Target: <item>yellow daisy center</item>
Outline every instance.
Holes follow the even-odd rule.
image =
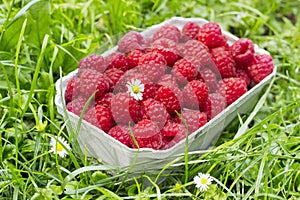
[[[204,185],[208,183],[206,182],[208,182],[206,178],[202,178],[201,180],[201,184],[203,184]]]
[[[56,150],[58,151],[62,151],[64,149],[62,145],[59,143],[57,143],[56,146]]]
[[[132,91],[136,94],[140,92],[140,88],[138,86],[134,85],[132,87]]]

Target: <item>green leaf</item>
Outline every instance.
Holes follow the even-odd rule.
[[[63,190],[61,186],[54,185],[50,185],[51,190],[57,195],[61,195],[63,192]]]
[[[27,18],[28,22],[26,29],[25,38],[30,41],[33,45],[37,46],[41,46],[45,34],[50,33],[50,2],[46,0],[33,0],[21,9],[6,28],[4,33],[1,38],[0,43],[1,43],[0,47],[0,51],[8,51],[12,49],[17,45],[20,33],[25,19]]]
[[[28,24],[25,35],[26,40],[30,43],[32,43],[38,47],[39,48],[41,47],[44,37],[46,34],[50,35],[50,1],[42,0],[32,6],[29,10],[28,20]]]

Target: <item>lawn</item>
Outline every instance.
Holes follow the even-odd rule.
[[[0,184],[0,199],[161,199],[300,199],[300,62],[300,1],[265,0],[267,1],[229,0],[178,1],[174,0],[59,0],[2,0],[0,4]],[[247,37],[272,55],[277,72],[274,80],[255,109],[236,118],[223,132],[216,145],[208,151],[191,152],[188,161],[186,154],[174,161],[172,170],[167,166],[160,172],[131,175],[124,171],[115,170],[95,159],[90,158],[80,151],[76,142],[67,134],[66,123],[57,111],[54,101],[55,91],[55,83],[59,78],[76,69],[80,60],[91,53],[101,53],[113,46],[122,35],[130,30],[141,31],[150,26],[159,23],[173,16],[198,17],[219,23],[222,28],[240,37]],[[71,147],[64,159],[51,151],[51,138],[58,135],[65,139]],[[195,186],[193,179],[199,173],[209,174],[214,178],[207,191],[202,192]],[[244,135],[232,140],[242,126]]]

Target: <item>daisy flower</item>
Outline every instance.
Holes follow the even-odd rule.
[[[69,153],[65,150],[67,149],[69,150],[71,149],[70,146],[64,138],[60,137],[59,137],[56,139],[52,137],[51,138],[50,142],[51,148],[49,152],[53,152],[58,154],[58,155],[63,158]]]
[[[142,84],[140,80],[136,79],[132,79],[131,81],[128,81],[126,85],[128,89],[128,93],[135,99],[137,100],[141,100],[143,99],[144,85],[145,84]]]
[[[197,185],[195,186],[201,190],[199,191],[206,191],[211,183],[212,183],[213,179],[209,174],[198,173],[198,174],[199,175],[194,177],[194,183]]]

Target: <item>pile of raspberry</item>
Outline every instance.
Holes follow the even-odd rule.
[[[201,127],[244,94],[254,85],[260,82],[274,70],[272,58],[269,54],[256,54],[253,42],[247,38],[242,38],[230,45],[222,32],[220,26],[214,22],[209,22],[201,26],[193,22],[187,22],[181,30],[177,27],[170,25],[165,25],[156,30],[150,38],[143,37],[139,32],[131,31],[124,35],[118,42],[118,50],[105,57],[98,55],[92,54],[82,59],[79,64],[77,76],[73,77],[68,83],[65,93],[65,99],[67,106],[67,110],[79,116],[85,108],[83,116],[84,120],[101,129],[106,133],[130,148],[151,148],[156,150],[168,149]],[[136,92],[140,96],[133,96]]]

